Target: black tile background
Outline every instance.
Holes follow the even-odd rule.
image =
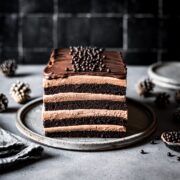
[[[148,65],[157,61],[169,61],[173,60],[180,61],[180,21],[179,0],[172,1],[168,0],[80,0],[0,0],[0,61],[9,58],[14,58],[20,63],[29,64],[43,64],[47,62],[51,49],[58,47],[66,47],[79,45],[90,46],[95,46],[118,49],[123,52],[127,64],[142,65]]]
[[[62,17],[58,18],[58,47],[62,47],[77,46],[80,44],[83,46],[88,46],[90,42],[90,35],[89,37],[90,31],[90,19],[88,18],[79,18],[75,17],[69,18],[60,18]]]
[[[91,12],[100,13],[118,13],[122,14],[126,12],[125,3],[126,0],[92,0],[92,7]]]
[[[94,27],[92,28],[91,29],[91,44],[92,46],[109,47],[122,47],[123,38],[122,37],[122,18],[92,18],[91,21],[91,27]],[[103,28],[102,26],[103,23]]]
[[[158,13],[158,0],[128,0],[128,13],[131,14],[150,14],[157,15]]]
[[[53,45],[53,33],[52,28],[53,30],[53,23],[52,18],[51,16],[45,17],[41,17],[27,16],[22,19],[22,31],[23,43],[23,47],[28,48],[51,48]]]
[[[146,49],[148,49],[157,48],[158,44],[158,26],[157,19],[155,18],[129,18],[128,23],[128,44],[128,48]]]
[[[20,0],[20,11],[25,14],[38,13],[43,13],[47,14],[45,13],[49,14],[54,12],[53,4],[52,2],[54,1],[50,0]]]

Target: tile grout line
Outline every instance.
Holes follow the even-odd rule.
[[[20,62],[20,63],[24,63],[23,54],[24,54],[23,49],[23,38],[22,25],[23,21],[22,23],[23,19],[22,21],[23,17],[23,15],[20,10],[20,8],[21,0],[19,0],[19,5],[18,20],[18,58]]]
[[[128,49],[128,31],[127,33],[128,29],[128,16],[129,15],[125,14],[123,16],[123,25],[122,23],[123,28],[122,26],[123,31],[122,36],[123,34],[123,50],[125,53]]]
[[[53,44],[54,48],[57,48],[58,46],[58,0],[53,0],[54,7],[53,20]]]
[[[70,13],[57,13],[58,18],[59,17],[66,18],[71,18],[73,17],[82,18],[80,17],[85,18],[83,17],[90,18],[122,18],[124,14],[118,13],[78,13],[74,15],[73,15]],[[137,14],[128,14],[128,17],[133,18],[141,19],[142,18],[155,18],[156,16],[152,14],[141,14],[135,13]],[[26,15],[29,17],[49,17],[50,15],[54,15],[54,13],[47,14],[37,13],[30,13]],[[18,16],[17,13],[3,13],[5,14],[0,13],[0,17],[3,16]],[[173,16],[167,15],[161,15],[161,18],[168,19],[166,18],[170,18]],[[55,8],[54,6],[54,10],[57,9],[58,11],[58,4]],[[56,2],[58,0],[52,0]],[[177,16],[177,18],[180,18],[180,16]]]
[[[162,34],[161,29],[162,25],[162,21],[161,21],[163,17],[163,0],[158,0],[158,23],[159,21],[158,30],[158,47],[157,58],[157,62],[162,62]]]

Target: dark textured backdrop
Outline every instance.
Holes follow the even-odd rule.
[[[178,0],[171,1],[169,0],[0,0],[0,57],[1,61],[7,58],[16,58],[19,63],[46,63],[48,59],[51,48],[56,47],[67,47],[71,45],[87,45],[113,48],[117,48],[123,52],[125,59],[128,64],[139,64],[147,65],[157,61],[180,60],[180,56],[179,52],[180,48],[180,13]]]

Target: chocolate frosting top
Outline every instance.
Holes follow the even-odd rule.
[[[54,49],[51,54],[50,59],[47,65],[44,70],[44,78],[48,79],[65,78],[69,76],[80,75],[86,75],[103,76],[119,78],[124,79],[126,78],[126,66],[122,59],[122,57],[120,52],[112,51],[103,51],[102,55],[106,55],[106,59],[104,61],[105,65],[111,70],[111,72],[101,71],[103,72],[98,71],[74,72],[72,69],[72,62],[71,64],[72,58],[70,54],[70,50],[69,49],[65,49],[61,48],[59,49]],[[67,68],[70,70],[66,71],[66,69]]]

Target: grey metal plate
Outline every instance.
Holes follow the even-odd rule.
[[[146,106],[132,99],[128,99],[128,122],[127,133],[126,137],[120,138],[50,138],[44,136],[42,118],[41,119],[42,109],[42,98],[39,98],[28,103],[19,110],[17,114],[17,118],[16,125],[20,132],[29,138],[39,143],[52,147],[65,149],[72,150],[89,151],[114,149],[121,148],[135,144],[151,135],[155,130],[157,125],[157,121],[155,116],[152,110]]]
[[[152,79],[155,84],[164,88],[173,89],[179,89],[180,87],[180,62],[167,62],[165,63],[156,63],[150,66],[148,70],[148,74],[151,79]]]

